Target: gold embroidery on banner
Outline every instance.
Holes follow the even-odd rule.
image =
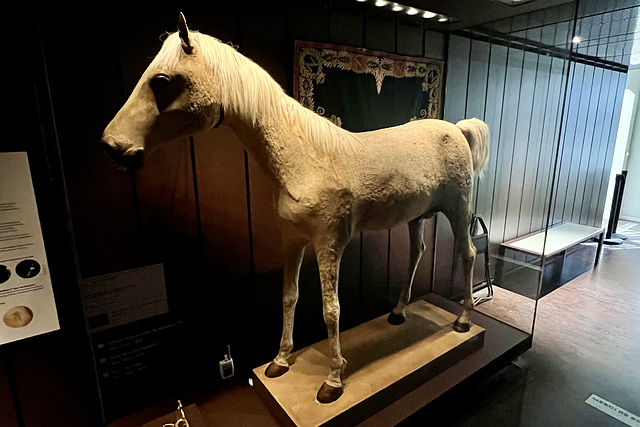
[[[342,119],[336,115],[332,115],[326,118],[336,125],[340,127],[342,127]],[[325,115],[325,109],[322,107],[317,107],[315,111],[318,115],[323,116]]]
[[[419,119],[424,119],[428,118],[428,114],[426,109],[421,109],[420,112],[420,117],[415,116],[410,119],[410,121],[421,120]]]
[[[380,93],[384,79],[388,77],[403,78],[423,78],[422,89],[429,97],[428,111],[424,109],[420,111],[420,117],[415,116],[412,120],[427,118],[438,118],[439,114],[441,74],[441,66],[437,64],[425,63],[393,59],[388,57],[368,55],[361,53],[321,48],[301,47],[298,58],[299,64],[299,80],[298,95],[300,103],[304,106],[316,112],[320,109],[324,112],[322,107],[315,108],[313,96],[315,84],[324,84],[326,76],[324,72],[324,68],[336,68],[361,74],[370,74],[374,77],[378,95]],[[339,117],[331,116],[330,120],[335,121],[341,121]]]

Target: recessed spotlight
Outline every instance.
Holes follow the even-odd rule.
[[[407,15],[411,15],[412,16],[417,14],[420,12],[417,9],[413,8],[408,8],[406,12]]]
[[[438,20],[438,22],[447,22],[448,20],[449,19],[445,16],[441,16]]]
[[[380,7],[386,6],[389,2],[385,0],[376,0],[375,5],[375,6]]]
[[[358,2],[365,2],[368,0],[355,0]]]
[[[398,11],[402,11],[404,8],[403,6],[397,3],[394,3],[392,10],[398,12]]]
[[[432,12],[428,11],[425,11],[422,16],[422,17],[426,19],[430,19],[436,16],[436,14]]]

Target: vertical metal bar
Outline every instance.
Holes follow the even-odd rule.
[[[555,207],[555,202],[554,195],[550,190],[550,188],[553,184],[554,175],[547,174],[546,190],[545,192],[543,206],[547,206],[548,200],[552,199]],[[558,98],[554,122],[559,123],[559,118],[563,117],[564,111],[563,112],[564,105],[563,100],[560,95]],[[561,136],[562,130],[561,126],[558,124],[554,129],[552,137],[552,142]],[[561,75],[565,75],[565,71],[570,63],[570,58],[566,60],[562,60],[562,71]],[[566,94],[566,89],[569,83],[568,78],[565,78],[561,84],[561,91]],[[558,145],[552,143],[551,157],[554,157],[554,147],[557,155]],[[544,226],[545,222],[544,213],[540,223],[541,230]],[[556,171],[550,171],[551,174]],[[566,72],[570,75],[569,71]]]
[[[615,179],[614,192],[613,194],[608,225],[606,233],[606,238],[609,239],[611,238],[614,232],[616,217],[618,216],[620,203],[621,189],[623,178],[621,174],[617,174]]]
[[[618,192],[618,199],[616,205],[616,211],[613,224],[613,233],[616,233],[620,215],[621,211],[625,185],[626,181],[627,171],[623,170],[619,176],[621,177]]]
[[[532,99],[531,106],[531,114],[529,122],[526,148],[525,157],[524,168],[521,187],[524,189],[526,177],[528,162],[529,147],[530,145],[534,111],[537,85],[538,81],[538,74],[540,58],[540,53],[537,53],[536,60],[536,64],[534,74],[534,83]],[[516,229],[518,234],[520,233],[520,224],[522,212],[523,201],[525,197],[528,197],[528,195],[522,194],[520,199],[520,203],[518,215],[518,220]],[[534,187],[533,191],[535,196],[535,180],[534,183]],[[533,203],[531,208],[533,211]],[[542,30],[539,34],[542,35]],[[532,217],[531,213],[529,216]]]
[[[500,145],[502,134],[502,129],[504,105],[506,96],[506,90],[510,51],[511,47],[507,45],[507,52],[505,64],[505,68],[503,89],[500,116],[498,130],[496,155],[496,161],[494,173],[494,178],[492,196],[492,200],[490,212],[490,217],[493,224],[493,219],[494,207],[496,196],[496,189],[498,170],[500,154]],[[511,20],[510,25],[510,33],[513,24],[513,20]]]
[[[591,82],[587,104],[585,120],[585,123],[583,127],[583,134],[579,144],[580,151],[575,188],[572,194],[573,200],[571,206],[571,213],[568,217],[572,223],[574,219],[574,213],[577,200],[578,188],[580,180],[582,162],[585,146],[586,132],[589,121],[589,114],[591,110],[591,103],[593,94],[595,73],[596,67],[592,66],[592,75]],[[591,18],[590,23],[588,40],[590,39],[593,28],[593,20],[596,18]],[[585,177],[584,185],[586,189],[588,172]],[[583,196],[581,202],[581,206],[584,199],[584,189],[583,191]],[[598,105],[596,103],[596,119],[597,117],[597,109]],[[574,136],[574,145],[577,143]],[[587,172],[589,166],[587,162]],[[600,15],[602,24],[602,15]],[[578,106],[582,108],[582,105]],[[590,156],[591,151],[589,151]],[[580,221],[579,217],[578,221]]]
[[[469,49],[467,69],[466,87],[466,91],[464,111],[464,115],[463,119],[467,118],[468,116],[468,112],[469,90],[470,76],[472,56],[473,44],[473,40],[471,37],[469,40]]]
[[[584,141],[586,137],[586,132],[587,124],[589,120],[589,112],[591,108],[591,102],[593,91],[593,80],[595,76],[595,67],[591,67],[592,69],[592,78],[589,93],[586,110],[585,117],[585,123],[583,127],[583,134],[580,142],[577,141],[574,134],[574,146],[579,143],[579,152],[580,150],[579,158],[575,188],[572,194],[573,201],[571,205],[571,213],[569,216],[569,221],[573,222],[573,215],[575,207],[576,198],[582,163],[582,159],[584,150]],[[579,108],[583,107],[579,104]],[[584,84],[584,77],[583,82]]]
[[[568,157],[567,173],[567,177],[565,185],[565,197],[562,203],[562,212],[561,216],[562,220],[565,220],[566,201],[566,197],[568,192],[572,166],[573,164],[573,155],[575,147],[576,137],[575,135],[577,131],[578,121],[580,113],[580,107],[582,103],[582,97],[584,89],[584,76],[587,66],[583,64],[582,71],[580,93],[578,96],[578,109],[576,113],[576,117],[574,127],[573,137],[571,141],[567,141],[567,133],[566,128],[564,134],[564,141],[570,145],[570,153]],[[563,115],[571,113],[568,108]],[[562,170],[563,161],[562,161],[560,166]],[[575,81],[575,72],[574,74],[574,83]]]
[[[536,200],[538,192],[538,176],[540,172],[540,166],[542,154],[542,149],[545,144],[545,130],[548,128],[545,125],[546,121],[547,109],[549,102],[549,96],[554,57],[550,57],[548,75],[545,96],[545,103],[542,116],[542,128],[540,138],[540,146],[538,151],[538,155],[536,167],[535,184],[532,205],[533,209],[537,211],[536,207]],[[534,216],[533,213],[530,217],[529,228],[529,232],[533,231],[533,220]],[[557,30],[558,24],[554,24],[554,30],[553,42],[554,44],[557,36]]]
[[[520,106],[522,91],[522,86],[524,74],[524,68],[526,53],[528,52],[524,51],[522,53],[522,59],[520,71],[520,75],[519,88],[517,100],[514,134],[514,142],[512,148],[511,157],[508,186],[507,187],[507,196],[509,196],[510,192],[513,175],[513,166],[515,153],[515,149],[517,141],[518,122],[520,111]],[[510,197],[507,198],[507,202],[505,208],[505,219],[503,227],[503,234],[502,239],[504,242],[506,235],[510,201]],[[527,26],[528,26],[530,14],[527,18]]]
[[[607,146],[607,148],[612,141],[612,131],[614,127],[615,107],[617,103],[619,92],[619,80],[622,73],[618,73],[617,79],[615,85],[615,90],[614,101],[612,107],[612,112],[609,127],[609,136]],[[603,180],[605,179],[605,169],[603,169],[601,177],[600,189],[598,197],[598,201],[596,206],[596,210],[600,203],[601,197],[603,192],[602,189]],[[606,194],[608,190],[605,189],[605,202],[606,200]],[[605,162],[607,157],[606,154],[607,150],[605,150]],[[610,84],[613,80],[613,74],[611,77]],[[615,145],[615,138],[613,138],[613,142]]]
[[[591,162],[591,158],[593,151],[593,147],[595,140],[595,135],[596,131],[595,127],[598,122],[598,116],[600,109],[600,101],[602,93],[602,89],[604,85],[604,78],[606,70],[602,70],[602,77],[600,81],[600,85],[598,95],[595,118],[594,119],[594,131],[592,132],[591,139],[589,157],[587,165],[587,172]],[[584,208],[584,202],[586,194],[587,182],[585,178],[585,185],[583,190],[582,201],[578,222],[582,224],[582,216]],[[599,38],[602,34],[602,21],[605,19],[601,19]],[[587,222],[589,222],[589,214],[590,202],[587,211]],[[605,58],[606,58],[608,51],[609,46],[607,42],[607,46],[605,50]],[[595,177],[593,180],[593,184],[595,184]],[[596,52],[597,55],[597,49]]]
[[[250,175],[248,154],[245,148],[243,151],[244,160],[245,178],[246,204],[247,208],[248,237],[249,243],[250,267],[250,275],[253,286],[252,287],[255,296],[255,266],[253,238],[252,221],[251,196],[250,181]]]
[[[604,230],[603,232],[599,234],[598,240],[598,244],[595,257],[594,266],[594,267],[598,265],[601,257],[602,248],[603,244],[604,236]]]
[[[545,225],[544,240],[541,259],[540,261],[542,270],[539,275],[538,287],[534,307],[534,313],[531,332],[533,336],[535,329],[537,309],[544,275],[544,266],[546,259],[545,255],[544,255],[546,247],[548,230],[551,216],[552,200],[551,200],[548,207],[547,216],[547,220]],[[559,133],[557,144],[558,149],[555,156],[550,192],[553,194],[556,175],[560,152],[559,148],[561,141],[561,136]],[[573,45],[571,44],[568,61],[566,79],[568,80],[571,70],[571,64],[573,52]],[[571,40],[575,37],[576,31],[577,15],[578,5],[576,4],[574,12],[574,17]],[[567,101],[568,84],[565,85],[561,111],[565,111],[564,107]],[[563,113],[560,119],[559,128],[561,129],[564,122],[564,115]]]
[[[193,136],[190,136],[189,138],[193,185],[194,193],[195,206],[196,218],[197,236],[199,253],[201,260],[204,261],[204,243],[201,219],[201,214],[199,196],[197,173],[196,165],[195,146]]]
[[[599,143],[598,156],[596,160],[597,164],[600,164],[606,160],[606,157],[608,141],[602,141],[605,129],[605,124],[603,119],[603,124],[601,127],[600,134],[598,138]],[[599,185],[595,187],[596,178],[594,178],[594,189],[598,188],[598,195],[596,199],[595,212],[596,214],[599,207],[601,191],[605,168],[601,168],[600,175]],[[612,82],[614,79],[614,71],[608,70],[603,70],[603,80],[606,72],[611,72],[608,76],[608,85],[606,93],[609,94],[611,91]],[[605,121],[606,119],[606,115],[609,110],[608,108],[610,98],[608,97],[605,102]],[[603,159],[600,161],[600,153],[603,153]],[[611,115],[614,116],[614,111],[611,109]],[[594,223],[597,216],[598,215],[594,215]],[[614,100],[614,104],[610,107],[614,108],[615,104]]]
[[[563,99],[560,104],[562,106],[559,111],[560,119],[560,124],[558,137],[558,141],[562,141],[557,144],[557,149],[556,158],[559,162],[559,170],[554,172],[554,180],[551,184],[553,190],[556,190],[556,185],[555,178],[559,178],[562,172],[563,163],[559,158],[564,149],[566,142],[566,129],[565,116],[568,115],[569,109],[572,103],[571,104],[574,83],[576,78],[575,67],[570,67],[572,60],[570,56],[568,60],[568,75],[567,79],[571,78],[571,85],[569,90],[567,93],[568,83],[565,86],[565,96],[570,96],[569,100]],[[555,217],[555,213],[557,205],[557,192],[551,192],[553,211],[551,217]]]
[[[485,89],[483,111],[483,115],[482,120],[486,122],[487,109],[488,101],[488,93],[489,79],[491,68],[491,63],[492,43],[493,42],[489,41],[489,49],[487,63],[487,74],[485,84]],[[476,196],[475,201],[474,212],[477,213],[478,207],[478,201],[480,193],[479,186],[480,178],[476,177],[475,185],[476,187]],[[488,221],[492,220],[488,217]]]

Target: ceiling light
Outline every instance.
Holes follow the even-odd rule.
[[[375,6],[380,7],[386,6],[388,3],[388,1],[384,0],[376,0],[375,5]]]
[[[422,16],[424,17],[422,18],[429,19],[434,17],[437,15],[434,13],[429,11],[425,11]]]
[[[582,40],[583,39],[579,36],[575,36],[574,38],[573,36],[572,43],[577,44],[581,42]]]
[[[406,11],[407,15],[414,15],[418,14],[419,11],[417,9],[413,8],[410,8]]]
[[[398,12],[398,11],[402,11],[404,9],[403,6],[399,5],[398,3],[394,3],[393,8],[392,6],[392,10]]]
[[[447,22],[448,20],[449,19],[445,16],[441,16],[438,20],[438,22]]]

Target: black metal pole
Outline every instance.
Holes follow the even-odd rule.
[[[619,215],[619,211],[621,199],[621,192],[620,190],[623,185],[624,177],[622,174],[617,174],[614,188],[614,192],[613,197],[608,225],[605,239],[604,240],[604,244],[613,245],[618,245],[623,243],[623,239],[617,238],[614,234],[614,230],[616,227],[617,218]]]
[[[613,228],[613,233],[615,236],[616,230],[617,232],[617,227],[619,220],[624,191],[625,185],[626,183],[627,171],[623,170],[619,176],[621,177],[618,191],[619,191],[616,210],[616,214],[614,219]]]

